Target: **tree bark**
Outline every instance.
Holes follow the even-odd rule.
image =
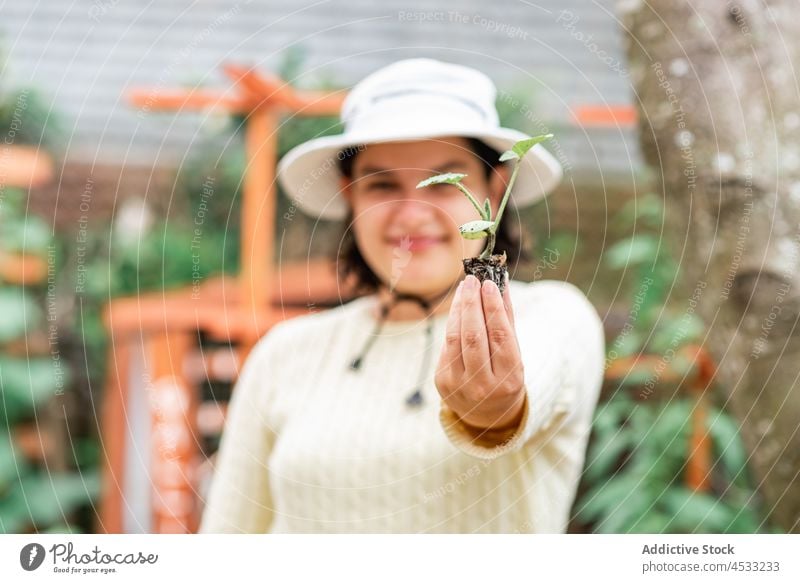
[[[626,36],[632,83],[638,108],[641,146],[648,165],[655,169],[666,206],[665,232],[677,254],[687,293],[699,298],[696,311],[708,325],[707,345],[719,365],[716,381],[724,404],[740,421],[754,480],[773,524],[788,532],[800,532],[800,381],[799,284],[800,240],[800,81],[793,65],[800,62],[800,21],[797,0],[626,0],[618,5]]]

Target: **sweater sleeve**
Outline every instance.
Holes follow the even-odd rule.
[[[534,292],[525,301],[541,301],[543,308],[525,311],[526,317],[516,317],[516,327],[525,373],[525,398],[521,420],[517,426],[503,431],[478,431],[465,424],[442,402],[440,412],[440,421],[447,437],[461,451],[480,459],[492,459],[521,448],[532,439],[547,431],[554,430],[571,418],[590,424],[603,379],[605,346],[602,322],[593,306],[579,289],[567,282],[543,281],[529,284],[526,292]]]
[[[270,362],[273,361],[274,329],[258,342],[245,362],[231,396],[225,425],[214,465],[214,471],[208,496],[202,516],[198,533],[266,533],[273,518],[273,502],[271,497],[267,467],[268,458],[275,439],[275,434],[264,416],[266,398],[271,388]]]

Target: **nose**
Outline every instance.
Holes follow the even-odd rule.
[[[394,212],[394,219],[401,221],[418,220],[429,215],[432,210],[431,204],[420,190],[413,187],[404,189],[399,193],[397,198],[394,202],[393,208]]]
[[[424,202],[414,197],[407,197],[397,201],[397,204],[391,217],[391,221],[399,231],[408,232],[415,232],[431,221],[430,206]]]

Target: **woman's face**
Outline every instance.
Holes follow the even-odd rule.
[[[484,248],[487,239],[467,240],[460,237],[458,225],[481,218],[470,201],[453,185],[438,185],[417,189],[416,185],[422,180],[439,173],[456,172],[468,175],[462,182],[480,203],[490,197],[494,217],[501,200],[507,175],[505,167],[498,167],[487,181],[483,162],[470,150],[466,139],[455,137],[415,141],[372,144],[357,154],[353,167],[353,175],[350,180],[343,178],[343,194],[353,210],[353,229],[357,244],[366,262],[377,275],[399,292],[428,296],[439,294],[459,280],[463,273],[461,259],[478,255]]]

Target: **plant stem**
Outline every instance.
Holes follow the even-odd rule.
[[[486,246],[484,250],[479,257],[479,259],[486,259],[491,257],[494,248],[496,237],[495,233],[490,231],[487,236],[487,242]]]
[[[485,212],[483,208],[465,186],[464,186],[459,182],[454,184],[463,192],[478,211],[480,216],[485,220],[489,218],[485,216]]]
[[[521,163],[521,158],[515,164],[510,179],[499,208],[496,217],[490,230],[490,234],[494,235],[498,227],[508,200],[510,196],[511,190],[516,179]]]

